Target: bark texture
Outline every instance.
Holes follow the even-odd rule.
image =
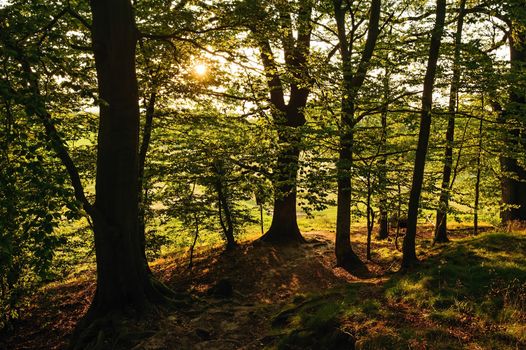
[[[460,65],[461,53],[462,35],[464,20],[466,0],[461,0],[460,5],[457,23],[457,27],[455,37],[455,41],[453,63],[453,74],[450,87],[448,111],[448,122],[446,134],[446,144],[444,162],[443,176],[439,201],[436,218],[434,242],[443,243],[450,241],[447,234],[447,216],[449,208],[449,201],[451,189],[450,187],[453,162],[453,151],[455,127],[455,120],[457,109],[457,101],[460,84],[461,72]]]
[[[337,265],[347,269],[352,269],[362,262],[352,249],[350,237],[351,223],[352,188],[353,147],[354,139],[354,128],[358,120],[355,119],[355,113],[356,101],[359,91],[363,85],[374,50],[380,29],[379,24],[381,5],[381,0],[372,0],[370,6],[370,15],[367,33],[367,38],[356,71],[353,70],[351,53],[350,49],[354,43],[352,36],[349,43],[346,26],[346,10],[342,0],[334,0],[333,4],[339,40],[340,55],[342,60],[343,82],[343,92],[341,112],[341,125],[339,147],[339,158],[337,164],[338,187],[337,198],[337,215],[335,249]]]
[[[436,72],[445,20],[446,10],[446,0],[437,0],[436,7],[436,18],[430,44],[428,60],[424,82],[424,87],[422,97],[422,102],[418,143],[416,153],[408,210],[408,218],[406,234],[403,241],[403,252],[402,267],[406,268],[418,262],[415,245],[418,213],[421,192],[423,183],[425,163],[427,154],[431,122],[432,97]]]
[[[511,221],[526,221],[526,170],[519,160],[526,153],[526,138],[524,134],[526,107],[526,92],[524,86],[520,83],[516,83],[511,85],[510,98],[510,102],[503,115],[505,131],[504,142],[508,145],[507,149],[510,153],[502,155],[500,160],[503,176],[501,180],[501,188],[503,208],[501,212],[501,218],[504,223]],[[523,79],[526,69],[526,30],[518,23],[511,21],[511,35],[509,36],[511,68],[513,76]]]
[[[101,334],[100,321],[116,317],[143,314],[168,301],[169,290],[153,278],[144,255],[144,240],[139,227],[139,111],[137,82],[135,70],[135,52],[137,37],[131,3],[127,0],[91,0],[91,8],[93,17],[92,36],[99,89],[100,107],[100,115],[97,154],[96,199],[92,216],[94,227],[97,268],[97,287],[94,299],[85,317],[79,324],[72,343],[74,348],[84,348],[99,342],[97,338]],[[98,333],[93,334],[93,326]]]

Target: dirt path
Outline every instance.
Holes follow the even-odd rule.
[[[272,318],[287,304],[295,298],[344,286],[354,282],[380,284],[390,264],[371,262],[367,265],[372,274],[366,278],[355,276],[335,266],[334,245],[331,232],[310,232],[305,234],[308,243],[301,246],[275,247],[260,243],[248,243],[231,252],[212,252],[198,257],[192,270],[185,269],[182,261],[175,261],[164,267],[162,273],[172,288],[183,291],[189,291],[197,297],[190,310],[172,314],[162,321],[156,334],[141,343],[136,349],[152,350],[171,349],[260,349],[273,340],[273,334],[279,334],[279,330],[270,329]],[[214,296],[218,283],[229,285],[232,289],[231,297],[225,298]],[[366,254],[361,243],[356,245],[360,255]]]

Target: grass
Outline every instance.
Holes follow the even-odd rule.
[[[347,289],[331,292],[332,297],[318,300],[319,296],[313,296],[289,307],[287,315],[291,322],[282,322],[286,333],[276,347],[280,349],[295,349],[334,348],[334,334],[344,333],[353,335],[356,347],[362,349],[513,349],[526,348],[526,233],[489,233],[459,240],[441,247],[434,247],[437,251],[413,270],[392,275],[383,285],[363,283],[351,284]]]

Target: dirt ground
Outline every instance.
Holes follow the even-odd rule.
[[[358,282],[362,283],[381,284],[392,273],[398,269],[400,253],[396,249],[393,240],[377,241],[373,239],[373,251],[388,250],[389,254],[383,255],[377,254],[366,263],[369,273],[357,276],[335,266],[334,247],[334,233],[317,231],[304,233],[307,243],[300,246],[275,247],[260,242],[244,242],[236,250],[225,252],[221,248],[198,252],[192,269],[188,269],[188,257],[184,256],[163,258],[153,263],[152,267],[156,274],[175,291],[190,294],[192,301],[189,306],[165,314],[143,332],[144,339],[134,349],[152,350],[173,349],[259,349],[273,340],[275,333],[271,328],[271,320],[281,308],[299,296],[323,292],[333,288]],[[61,349],[65,347],[76,322],[87,309],[95,288],[94,276],[84,276],[85,279],[47,286],[40,292],[22,317],[15,322],[11,331],[0,336],[0,349]],[[352,234],[355,238],[354,249],[365,262],[365,231],[359,230]],[[419,238],[431,239],[432,227],[420,227]],[[454,233],[453,237],[463,236],[467,233],[460,230]]]

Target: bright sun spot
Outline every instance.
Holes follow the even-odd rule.
[[[200,63],[194,66],[194,70],[195,74],[199,76],[203,76],[206,75],[207,71],[208,70],[206,65],[202,63]]]

